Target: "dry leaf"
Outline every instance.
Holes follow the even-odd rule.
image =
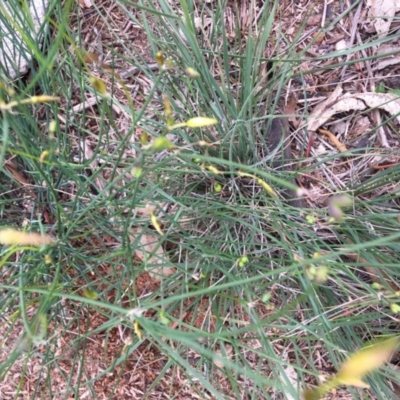
[[[169,262],[168,258],[164,251],[163,247],[159,243],[157,237],[150,235],[141,233],[138,228],[134,230],[134,235],[131,235],[131,241],[137,246],[135,250],[135,255],[145,264],[146,270],[150,275],[154,279],[158,282],[162,281],[162,277],[166,277],[172,275],[175,271],[174,267],[166,266],[162,266],[154,268],[153,266],[159,264],[164,264]],[[147,268],[148,264],[151,268]]]
[[[16,164],[11,160],[6,160],[3,165],[16,180],[20,183],[25,186],[30,185],[30,184],[23,174],[20,172]]]
[[[209,17],[195,17],[194,22],[195,27],[197,31],[203,30],[208,27],[212,25],[213,19]]]
[[[337,86],[335,89],[327,99],[316,106],[310,116],[308,122],[308,129],[314,132],[322,125],[317,119],[331,107],[337,101],[338,97],[342,94],[343,90],[342,90],[341,86]],[[326,121],[324,119],[323,123]]]
[[[322,14],[315,14],[311,16],[307,19],[307,22],[306,22],[308,26],[316,26],[320,24],[322,19]]]
[[[377,55],[381,56],[377,59],[377,64],[375,68],[378,70],[381,70],[387,67],[392,65],[396,65],[400,64],[400,56],[399,47],[398,45],[385,44],[381,45],[377,51]],[[388,54],[390,55],[385,55]]]
[[[356,137],[360,136],[367,132],[372,128],[371,123],[368,117],[362,116],[360,115],[355,118],[354,125],[352,129],[352,134]]]
[[[339,97],[337,93],[341,93],[341,88],[338,92],[336,89],[329,98],[317,106],[310,116],[308,122],[308,130],[314,132],[334,115],[341,112],[347,112],[351,110],[364,110],[368,108],[374,109],[381,108],[396,118],[400,124],[400,118],[398,111],[400,108],[400,99],[398,95],[387,93],[379,93],[369,92],[357,94],[353,94],[347,93]]]
[[[365,92],[367,93],[357,94],[352,96],[363,101],[371,108],[381,108],[389,114],[397,119],[398,123],[400,123],[399,108],[400,110],[400,98],[398,95],[390,93],[383,93]]]
[[[226,345],[225,350],[225,354],[223,354],[221,350],[217,349],[214,353],[213,362],[218,368],[222,369],[226,366],[226,362],[223,361],[227,360],[231,361],[232,357],[232,348],[230,345]]]
[[[400,11],[400,0],[367,0],[367,5],[369,8],[369,17],[374,21],[374,25],[380,39],[386,37],[389,31],[392,22],[395,15],[397,11]]]
[[[98,63],[100,60],[100,58],[98,54],[94,52],[84,52],[82,57],[83,61],[87,63],[88,64]]]
[[[345,121],[341,120],[338,121],[333,123],[330,128],[333,134],[334,133],[336,135],[344,135],[347,130],[347,124]]]
[[[296,113],[297,103],[296,98],[294,94],[290,94],[286,105],[283,111],[285,115],[289,115],[288,119],[293,125],[296,129],[297,129],[299,125],[299,120],[295,117]]]

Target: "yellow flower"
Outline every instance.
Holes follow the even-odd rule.
[[[187,122],[186,120],[186,126],[192,128],[199,128],[214,125],[218,123],[217,119],[213,118],[203,117],[195,117],[191,119],[190,118]]]
[[[29,232],[22,232],[14,229],[9,228],[0,230],[0,243],[7,246],[16,245],[39,246],[51,244],[55,242],[53,238],[47,235],[43,235],[39,233]]]

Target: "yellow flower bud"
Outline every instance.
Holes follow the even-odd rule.
[[[213,118],[203,117],[195,117],[186,121],[186,126],[192,128],[200,128],[217,124],[218,123],[217,119]]]

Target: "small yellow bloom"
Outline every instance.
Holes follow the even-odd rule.
[[[345,194],[341,194],[343,195],[337,195],[329,199],[328,204],[328,211],[331,216],[334,220],[333,222],[337,221],[341,222],[342,221],[344,217],[344,213],[343,208],[350,207],[353,201],[352,199],[349,195]]]
[[[397,314],[400,313],[400,305],[395,303],[391,303],[390,306],[390,308],[392,312]]]
[[[89,299],[96,300],[98,298],[98,294],[94,291],[87,288],[84,288],[82,292],[83,292],[83,296]]]
[[[215,167],[211,165],[207,166],[207,169],[215,174],[222,174],[222,172]]]
[[[16,245],[39,246],[46,245],[54,243],[54,239],[47,235],[42,235],[38,233],[30,232],[23,232],[13,229],[9,228],[0,230],[0,243],[7,246]]]
[[[247,173],[239,170],[238,172],[237,170],[237,175],[241,177],[249,177],[253,179],[257,179],[256,178],[254,175],[250,174]]]
[[[139,340],[142,340],[143,338],[143,336],[140,325],[137,321],[134,321],[133,325],[134,329],[134,333],[138,336]]]
[[[170,130],[171,130],[171,127],[173,127],[175,123],[175,121],[173,117],[172,116],[168,116],[166,120],[167,129]]]
[[[163,99],[165,113],[166,117],[170,117],[172,114],[172,107],[169,99],[167,95],[164,94],[162,97]]]
[[[167,326],[169,325],[171,321],[170,320],[166,315],[165,311],[160,311],[159,314],[159,320],[161,323],[162,324]]]
[[[186,123],[181,123],[173,124],[173,123],[172,119],[168,119],[167,124],[167,129],[170,131],[179,128],[186,127]],[[171,123],[172,121],[172,125]]]
[[[61,98],[52,96],[45,95],[41,95],[39,96],[32,96],[31,98],[21,101],[21,103],[24,102],[28,102],[34,104],[40,103],[43,102],[57,101]]]
[[[365,375],[380,367],[389,360],[399,343],[399,338],[395,337],[377,343],[367,347],[352,355],[350,357],[343,365],[338,372],[337,378],[340,383],[346,385],[350,385],[358,387],[369,387],[362,379]]]
[[[218,183],[217,182],[214,186],[214,190],[218,193],[221,192],[222,188],[222,185]]]
[[[142,168],[140,167],[133,167],[131,171],[132,176],[135,178],[140,178],[142,174]]]
[[[160,152],[164,150],[171,150],[175,149],[175,145],[167,138],[165,136],[161,136],[157,138],[150,144],[150,148],[157,152]]]
[[[8,87],[2,82],[0,82],[0,89],[1,89],[5,90],[8,94],[8,95],[12,97],[13,95],[14,97],[15,93],[14,89]]]
[[[306,400],[316,400],[322,398],[329,391],[341,385],[348,385],[363,388],[367,388],[370,386],[363,381],[363,377],[388,362],[398,346],[399,342],[399,337],[392,337],[364,348],[357,352],[351,355],[339,370],[338,374],[322,385],[313,389],[306,389],[303,393],[303,398]]]
[[[162,52],[160,51],[159,50],[156,54],[156,61],[159,67],[162,67],[163,66],[165,62],[165,58]]]
[[[314,275],[314,280],[317,284],[321,284],[327,281],[327,280],[329,276],[329,271],[328,267],[324,266],[319,266],[321,267],[318,267]]]
[[[380,290],[384,289],[384,286],[377,282],[373,282],[371,285],[371,289],[372,288],[376,290]]]
[[[272,293],[271,292],[267,292],[263,295],[262,300],[262,302],[267,303],[269,302],[272,296]]]
[[[242,256],[238,261],[238,263],[239,267],[243,268],[249,261],[248,257],[246,256]]]
[[[306,218],[307,223],[312,224],[314,224],[316,221],[316,217],[312,215],[307,215]]]
[[[148,133],[143,131],[140,135],[140,142],[143,144],[147,144],[149,141],[149,137]]]
[[[317,272],[317,267],[316,269],[315,265],[311,264],[312,265],[307,266],[305,270],[306,275],[310,280],[314,280]]]
[[[174,65],[173,61],[171,59],[167,59],[165,62],[165,64],[164,68],[169,69],[174,69],[175,66]]]
[[[46,150],[42,152],[40,156],[39,161],[41,163],[43,163],[45,160],[50,154],[51,153],[47,150]]]
[[[192,128],[200,128],[209,126],[214,125],[218,123],[218,120],[214,118],[202,117],[195,117],[186,121],[186,126]]]
[[[49,132],[53,134],[56,132],[57,128],[57,122],[54,120],[52,120],[49,125]]]
[[[200,77],[200,74],[194,69],[190,67],[186,68],[185,72],[188,77],[192,79],[196,79]]]
[[[278,197],[276,193],[272,188],[270,185],[269,185],[264,181],[260,178],[258,178],[257,181],[258,184],[263,187],[265,191],[271,195],[273,197]]]
[[[104,96],[108,96],[105,83],[99,78],[92,76],[89,79],[89,81],[93,88],[102,95]]]
[[[152,225],[161,236],[164,236],[164,234],[161,228],[161,226],[156,216],[152,213],[151,212],[151,217],[150,215]]]

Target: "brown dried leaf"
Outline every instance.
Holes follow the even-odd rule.
[[[365,117],[359,116],[359,118],[356,118],[354,124],[352,131],[352,134],[356,137],[360,136],[372,129],[371,123],[368,117]]]
[[[311,16],[307,19],[307,25],[309,26],[313,26],[313,27],[320,24],[322,19],[322,14],[315,14]]]
[[[18,182],[24,186],[29,185],[31,185],[30,184],[23,174],[20,172],[17,166],[13,161],[9,160],[6,160],[3,165],[8,171]]]
[[[335,89],[327,99],[316,106],[310,116],[308,122],[308,129],[314,132],[327,120],[326,118],[321,124],[319,120],[323,114],[337,101],[338,97],[342,94],[342,90],[341,86],[337,86]]]
[[[297,129],[299,125],[299,120],[294,116],[296,115],[297,101],[295,96],[292,92],[289,97],[286,105],[284,109],[284,114],[289,115],[288,119],[293,125],[296,129]]]
[[[98,63],[100,59],[99,55],[97,53],[91,52],[85,52],[82,57],[83,61],[87,63],[88,64]],[[82,0],[80,1],[84,1],[86,0]]]
[[[389,31],[392,22],[396,12],[400,10],[400,0],[368,0],[367,5],[369,8],[369,16],[372,20],[379,37],[382,38],[386,37]]]
[[[399,48],[398,44],[394,45],[390,44],[382,44],[377,51],[377,55],[381,56],[378,58],[377,62],[376,69],[381,70],[389,66],[394,65],[399,65],[400,63],[400,59]]]
[[[380,108],[396,118],[400,124],[400,117],[397,112],[400,108],[400,99],[397,95],[388,93],[379,93],[369,92],[357,94],[346,93],[345,95],[339,97],[337,93],[341,94],[341,88],[338,92],[336,89],[329,98],[317,106],[310,116],[308,123],[308,129],[314,132],[334,115],[341,112],[347,112],[351,110],[364,110],[368,108],[375,109]]]
[[[217,349],[214,353],[213,361],[216,366],[221,369],[223,369],[226,365],[225,359],[226,360],[231,361],[232,359],[232,352],[233,354],[232,347],[229,345],[225,347],[225,354],[219,349]]]

